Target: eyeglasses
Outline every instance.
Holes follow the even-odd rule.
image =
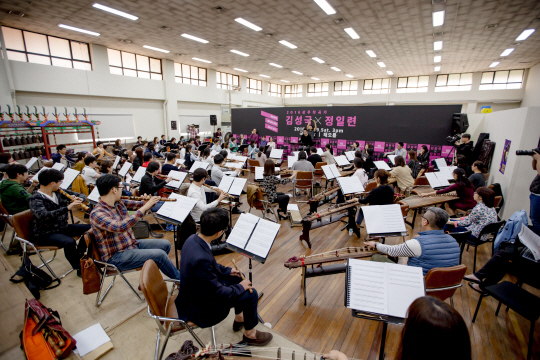
[[[429,225],[429,220],[425,217],[423,215],[421,216],[423,220],[424,219],[425,219]]]
[[[126,187],[123,186],[116,186],[115,188],[122,190]]]

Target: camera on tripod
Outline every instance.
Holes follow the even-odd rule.
[[[456,141],[460,141],[461,140],[461,136],[458,134],[456,134],[452,136],[448,136],[446,139],[448,143],[454,145]]]
[[[540,153],[540,148],[536,148],[532,150],[517,150],[516,153],[517,156],[526,156],[524,155],[533,156],[534,154],[534,152]]]

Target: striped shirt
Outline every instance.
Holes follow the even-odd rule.
[[[419,242],[415,239],[411,239],[402,244],[396,245],[388,245],[377,243],[376,246],[377,250],[382,253],[394,257],[408,257],[406,258],[415,257],[419,257],[422,253],[422,249]]]

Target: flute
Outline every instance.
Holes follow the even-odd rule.
[[[215,191],[219,193],[220,192],[224,193],[226,195],[231,199],[234,200],[235,198],[234,196],[226,193],[220,189],[210,186],[206,184],[202,184],[202,185]]]
[[[236,270],[239,271],[240,275],[242,280],[245,280],[245,277],[242,272],[241,272],[234,259],[232,259],[232,262]],[[252,289],[250,287],[249,292],[252,293],[253,293]]]
[[[42,335],[57,357],[59,357],[63,353],[61,349],[60,342],[58,338],[53,336],[51,330],[49,329],[45,326],[43,326],[40,330],[42,334]],[[36,326],[39,324],[40,320],[38,316],[32,312],[31,313],[32,318],[36,324]],[[65,341],[64,344],[65,346]]]
[[[59,192],[66,197],[72,201],[76,201],[76,198],[73,196],[67,193],[61,189],[58,189]],[[89,207],[83,203],[79,204],[85,211],[89,210]]]
[[[148,200],[140,196],[121,196],[121,199],[127,200],[142,201]],[[170,198],[165,198],[163,197],[158,200],[160,201],[165,201],[176,202],[177,200],[178,199]]]

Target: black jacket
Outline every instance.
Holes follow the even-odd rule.
[[[166,184],[166,180],[158,180],[156,181],[155,177],[152,176],[147,173],[145,173],[141,179],[140,187],[139,189],[139,193],[140,195],[144,195],[146,194],[155,196],[160,189]]]
[[[370,191],[366,198],[357,200],[360,204],[378,205],[385,205],[393,203],[394,191],[392,185],[380,185]]]
[[[427,168],[429,165],[429,152],[426,152],[417,156],[419,163],[420,161],[421,166]]]
[[[456,148],[456,153],[459,155],[464,155],[466,158],[468,163],[471,164],[474,162],[473,155],[473,147],[474,149],[473,141],[469,141],[468,143],[464,144],[459,144]]]
[[[315,153],[316,154],[312,154],[306,159],[310,162],[311,162],[315,169],[315,167],[317,162],[323,162],[322,158],[319,154]]]
[[[139,157],[136,156],[133,161],[133,163],[132,167],[133,171],[137,171],[140,166],[142,166],[142,162]]]
[[[375,159],[374,155],[368,155],[364,163],[363,167],[367,174],[370,174],[370,171],[371,169],[376,167],[374,163]]]
[[[304,146],[310,146],[310,147],[314,145],[314,143],[312,137],[309,135],[301,135],[300,140],[300,144]]]

